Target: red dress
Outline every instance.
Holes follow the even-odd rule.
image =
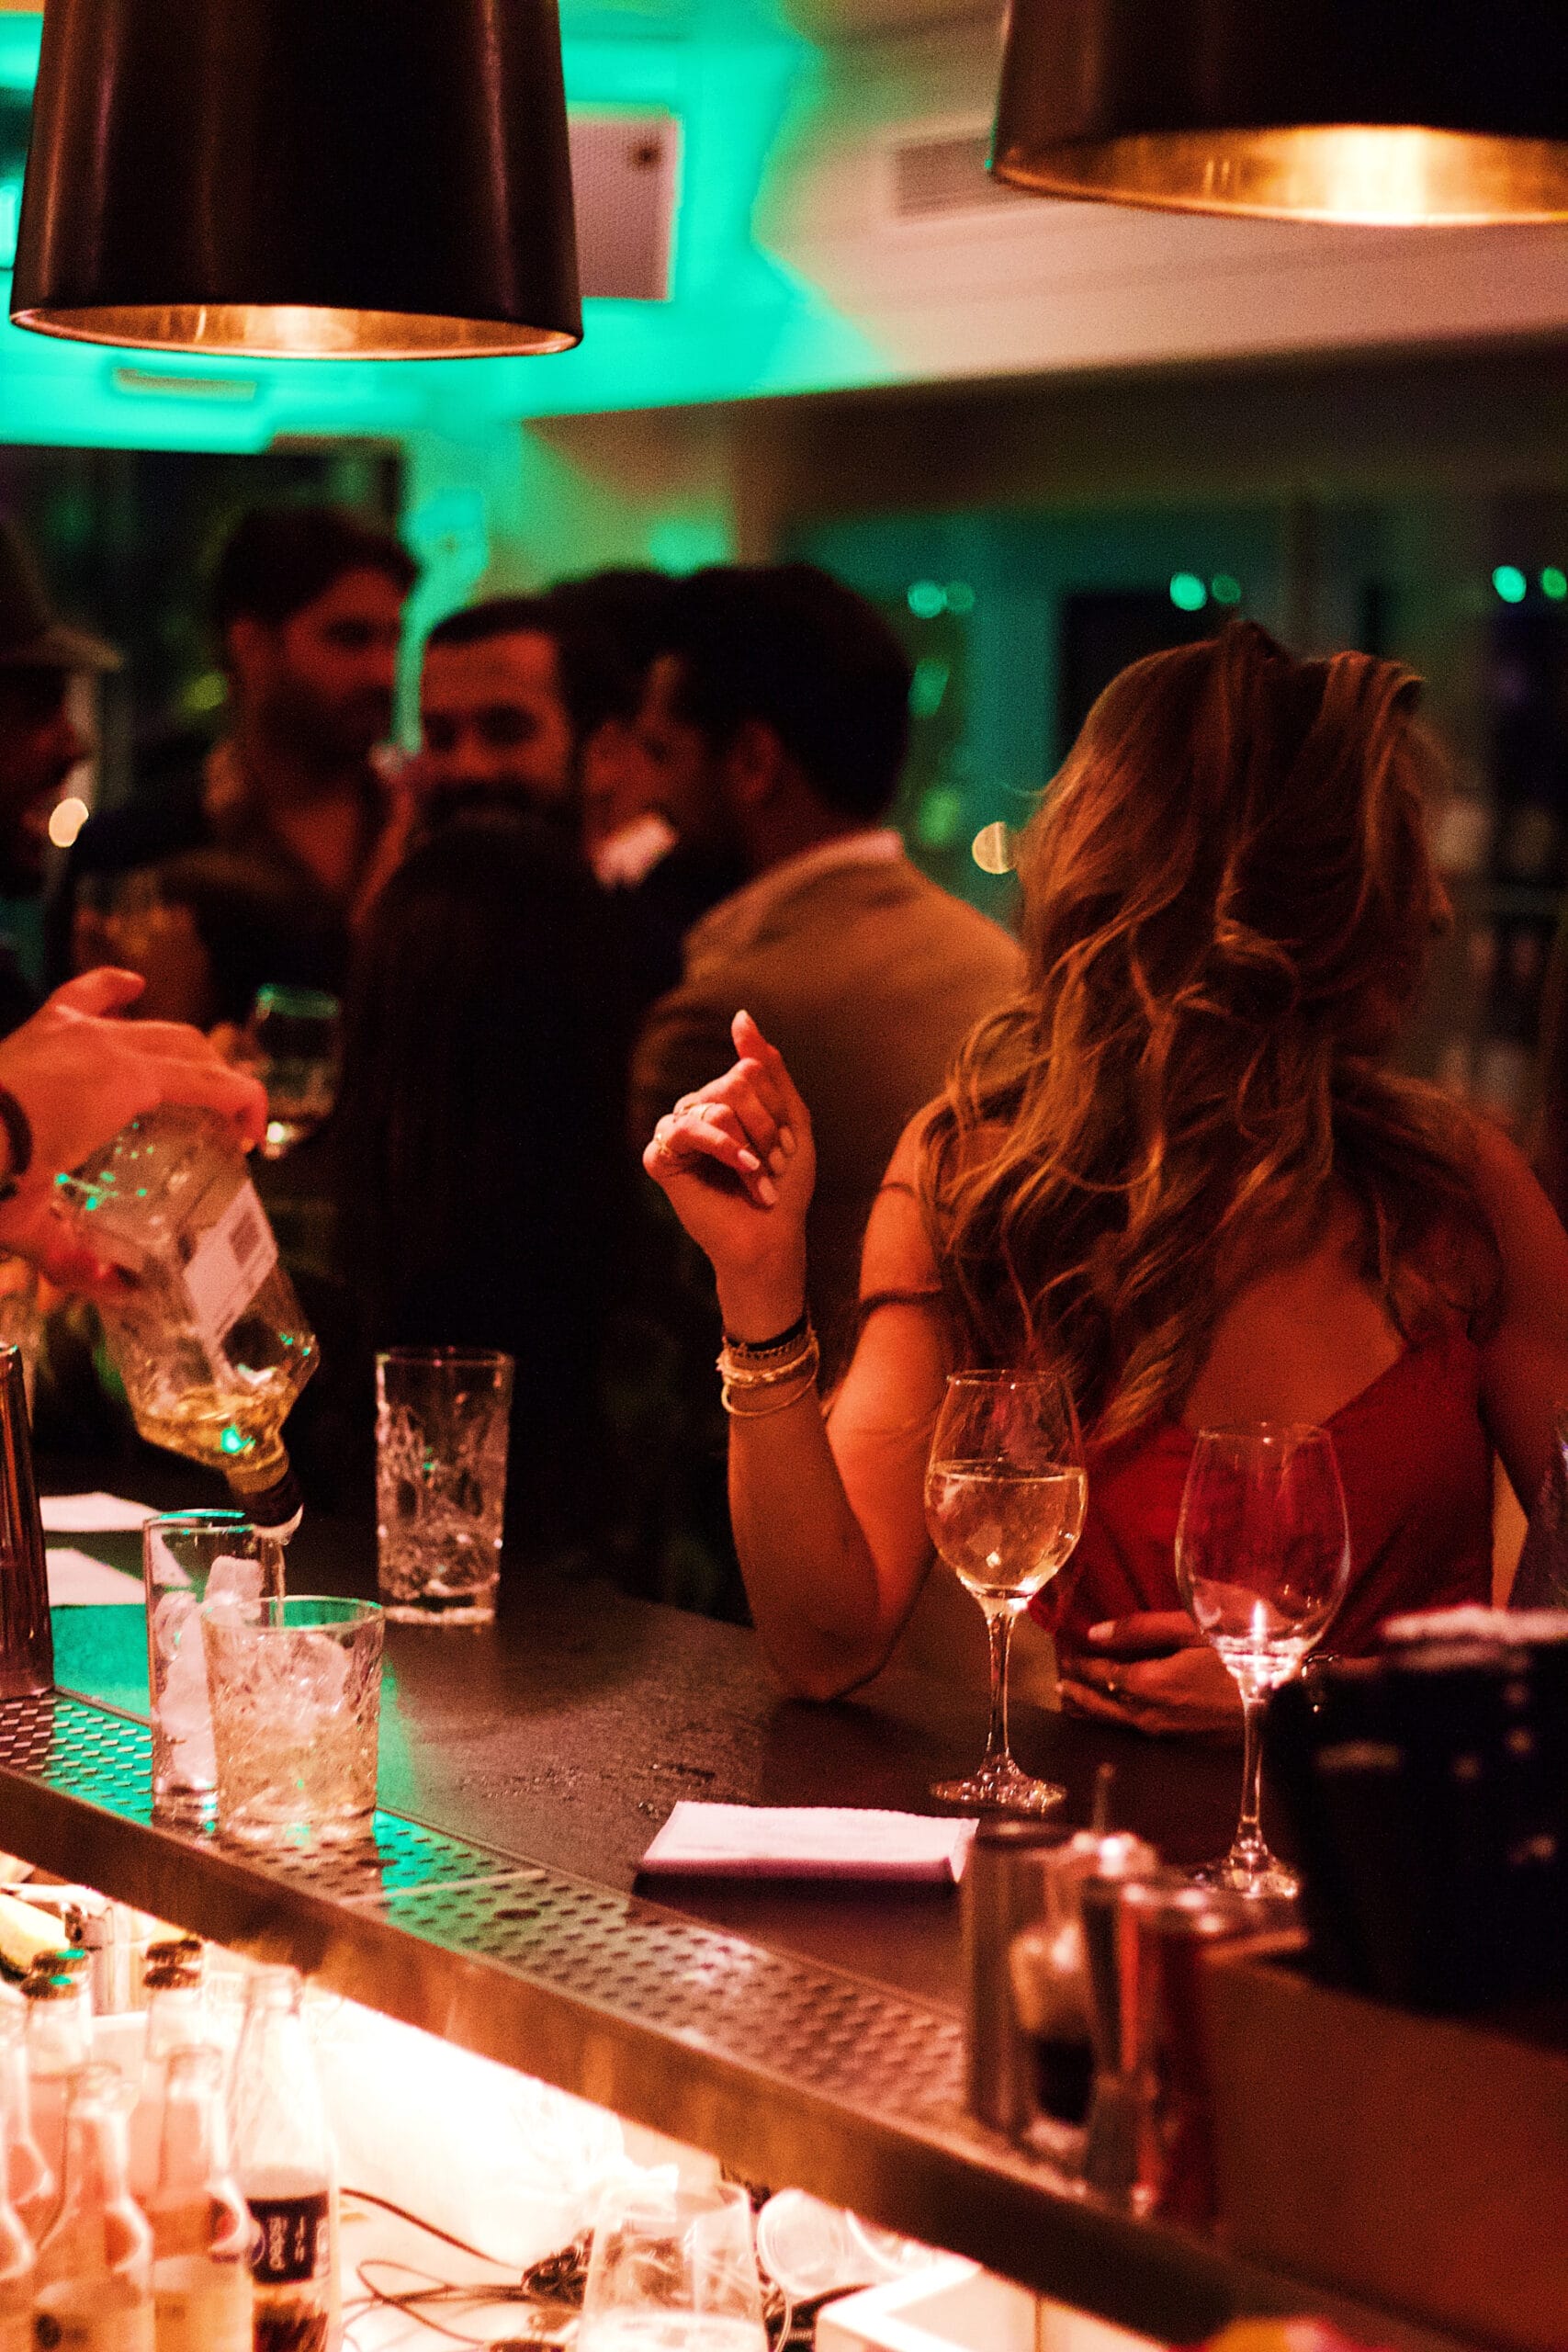
[[[1351,1548],[1351,1578],[1346,1599],[1323,1640],[1324,1649],[1350,1655],[1372,1649],[1382,1620],[1403,1610],[1492,1600],[1492,1448],[1480,1417],[1480,1358],[1472,1340],[1457,1326],[1411,1349],[1329,1419],[1347,1502]],[[1174,1566],[1175,1532],[1195,1435],[1179,1422],[1167,1419],[1103,1449],[1089,1448],[1088,1515],[1076,1556],[1034,1607],[1066,1652],[1082,1650],[1091,1624],[1134,1612],[1180,1609]]]

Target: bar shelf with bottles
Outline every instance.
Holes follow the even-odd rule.
[[[260,1960],[289,1962],[324,1986],[709,2152],[749,2179],[798,2187],[1163,2343],[1193,2342],[1237,2314],[1317,2311],[1365,2342],[1434,2348],[1458,2339],[1314,2285],[1234,2258],[1207,2234],[1117,2214],[1064,2191],[1043,2168],[964,2112],[961,2023],[949,2008],[736,1934],[617,1890],[382,1810],[376,1815],[374,1854],[256,1859],[152,1822],[148,1729],[133,1719],[62,1690],[0,1709],[0,1789],[7,1845],[35,1863]]]

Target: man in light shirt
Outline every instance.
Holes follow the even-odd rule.
[[[829,1380],[853,1343],[861,1243],[869,1211],[903,1125],[942,1086],[953,1053],[968,1030],[1019,986],[1022,963],[1016,943],[996,924],[920,875],[886,823],[908,751],[909,662],[889,627],[864,599],[814,567],[798,564],[694,574],[675,606],[671,650],[652,666],[637,726],[645,754],[660,779],[659,805],[684,842],[734,856],[747,879],[686,933],[682,979],[650,1009],[633,1060],[632,1129],[639,1149],[674,1101],[720,1074],[733,1058],[729,1023],[744,1007],[782,1052],[812,1114],[818,1172],[807,1233],[812,1309]]]

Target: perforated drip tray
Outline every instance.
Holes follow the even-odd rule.
[[[0,1772],[93,1810],[96,1821],[78,1814],[73,1870],[130,1897],[116,1833],[142,1831],[160,1848],[175,1838],[209,1894],[188,1923],[220,1937],[234,1930],[228,1894],[237,1874],[249,1883],[245,1913],[254,1922],[257,1883],[274,1894],[273,1928],[291,1897],[309,1906],[313,1932],[304,1942],[313,1960],[320,1946],[320,1906],[325,1902],[340,1916],[335,1945],[360,1922],[384,1955],[386,1933],[526,1981],[591,2012],[598,2033],[608,2021],[664,2035],[862,2109],[953,2120],[960,2104],[962,2050],[955,2022],[893,1992],[782,1955],[626,1894],[531,1865],[379,1809],[366,1846],[266,1855],[160,1822],[153,1814],[149,1727],[65,1692],[0,1705]],[[428,1966],[413,1970],[428,1995]],[[230,1923],[213,1918],[215,1898]]]

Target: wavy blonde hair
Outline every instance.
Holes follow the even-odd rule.
[[[1368,1272],[1407,1331],[1415,1303],[1438,1297],[1470,1316],[1483,1312],[1496,1283],[1495,1243],[1477,1197],[1452,1105],[1383,1065],[1444,907],[1427,850],[1422,771],[1429,753],[1412,720],[1420,681],[1402,665],[1354,652],[1299,662],[1246,621],[1210,641],[1149,657],[1122,673],[1100,696],[1020,847],[1028,979],[1023,995],[972,1034],[927,1134],[926,1204],[953,1323],[981,1362],[1055,1361],[1066,1372],[1085,1426],[1111,1440],[1179,1405],[1203,1362],[1218,1317],[1268,1248],[1310,1238],[1340,1192],[1360,1211]]]

